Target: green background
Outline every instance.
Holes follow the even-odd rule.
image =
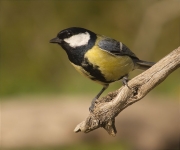
[[[63,29],[74,26],[83,27],[93,31],[97,33],[107,35],[125,43],[139,58],[150,61],[156,62],[173,50],[178,47],[180,39],[179,31],[180,19],[178,16],[171,19],[161,26],[159,36],[155,42],[149,41],[148,35],[143,35],[147,40],[149,45],[139,50],[133,47],[146,10],[151,3],[146,2],[140,0],[136,1],[129,0],[125,1],[45,1],[11,1],[5,0],[1,2],[1,11],[0,9],[1,20],[0,25],[1,29],[0,33],[1,37],[1,70],[0,74],[1,84],[0,96],[6,96],[24,94],[53,93],[61,93],[72,94],[76,93],[80,94],[85,92],[88,93],[96,93],[101,87],[78,74],[69,63],[66,55],[63,49],[59,46],[50,44],[49,40],[57,35],[57,33]],[[178,95],[177,89],[179,84],[177,81],[178,77],[178,71],[176,71],[163,83],[153,91],[162,94]],[[152,43],[156,46],[148,52],[148,48]],[[131,78],[138,73],[141,73],[136,71],[129,76]],[[118,88],[122,83],[117,83],[112,87]],[[149,30],[153,31],[153,26]],[[148,56],[144,55],[147,51]]]

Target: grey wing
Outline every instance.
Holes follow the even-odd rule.
[[[115,55],[127,55],[131,57],[131,58],[138,59],[136,55],[125,45],[121,42],[119,42],[113,39],[107,37],[103,37],[101,40],[100,42],[99,40],[98,46],[102,49],[107,51]]]

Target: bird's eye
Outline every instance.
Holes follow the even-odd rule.
[[[73,35],[72,34],[71,32],[67,32],[67,34],[69,37]]]

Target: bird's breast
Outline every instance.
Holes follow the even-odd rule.
[[[87,58],[88,63],[92,65],[91,69],[88,70],[89,73],[93,76],[98,79],[98,75],[97,77],[92,74],[94,74],[93,71],[96,70],[96,71],[98,70],[103,77],[107,82],[112,82],[116,81],[120,79],[134,69],[134,64],[132,59],[128,56],[119,56],[111,54],[111,53],[101,49],[97,46],[94,46],[94,47],[86,52],[85,57],[84,55],[85,61]]]

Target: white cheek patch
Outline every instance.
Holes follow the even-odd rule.
[[[68,43],[71,47],[75,48],[81,46],[87,45],[89,40],[90,40],[90,34],[87,32],[83,33],[82,33],[75,35],[74,35],[69,38],[64,39],[64,41]]]

